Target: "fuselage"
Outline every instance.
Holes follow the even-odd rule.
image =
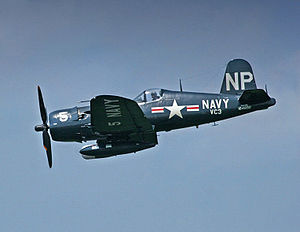
[[[136,98],[134,100],[138,103],[146,118],[149,119],[156,132],[163,131],[168,131],[181,128],[196,126],[207,123],[215,122],[255,111],[265,109],[275,104],[275,99],[273,98],[266,102],[252,105],[242,104],[239,101],[240,95],[226,94],[218,94],[190,92],[172,91],[161,89],[146,90]],[[105,136],[94,131],[91,123],[90,106],[76,107],[54,111],[49,116],[51,137],[54,141],[74,141],[79,142],[100,139]]]

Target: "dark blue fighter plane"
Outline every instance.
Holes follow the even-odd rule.
[[[236,59],[229,62],[226,69],[220,93],[218,94],[189,92],[181,91],[172,91],[164,89],[153,89],[145,90],[133,100],[123,97],[108,95],[101,95],[95,97],[89,101],[89,106],[64,109],[55,111],[49,114],[49,126],[47,115],[40,88],[38,86],[38,94],[40,111],[43,124],[35,126],[35,131],[42,131],[43,137],[43,144],[47,154],[50,169],[52,166],[51,144],[48,129],[50,129],[50,133],[53,140],[67,142],[85,142],[91,140],[96,140],[95,144],[84,146],[80,151],[84,159],[91,159],[102,158],[135,152],[156,146],[158,144],[157,137],[157,132],[162,131],[168,131],[176,129],[195,126],[197,127],[202,124],[214,122],[226,119],[259,110],[265,109],[276,104],[275,98],[270,98],[266,91],[262,89],[257,89],[252,69],[250,65],[247,61],[240,59]]]

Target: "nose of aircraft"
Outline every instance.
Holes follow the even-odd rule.
[[[48,127],[48,126],[44,124],[40,124],[42,125],[36,125],[34,128],[36,132],[38,132],[42,131],[49,128]]]
[[[52,139],[56,141],[77,141],[81,142],[81,125],[79,121],[78,120],[78,116],[77,107],[73,107],[75,108],[71,108],[54,111],[55,112],[50,113],[49,117],[50,127],[50,131]]]

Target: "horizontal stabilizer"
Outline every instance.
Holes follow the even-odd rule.
[[[270,98],[266,92],[262,89],[254,89],[250,90],[245,90],[241,96],[240,95],[239,102],[242,104],[250,104],[248,105],[254,104],[263,103],[270,100]]]

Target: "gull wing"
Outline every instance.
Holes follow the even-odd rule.
[[[117,96],[109,95],[101,95],[94,98],[90,101],[91,111],[91,124],[97,132],[101,134],[108,135],[112,137],[117,137],[129,141],[149,143],[157,144],[157,136],[150,121],[146,118],[144,114],[136,102],[130,99],[125,98]]]

